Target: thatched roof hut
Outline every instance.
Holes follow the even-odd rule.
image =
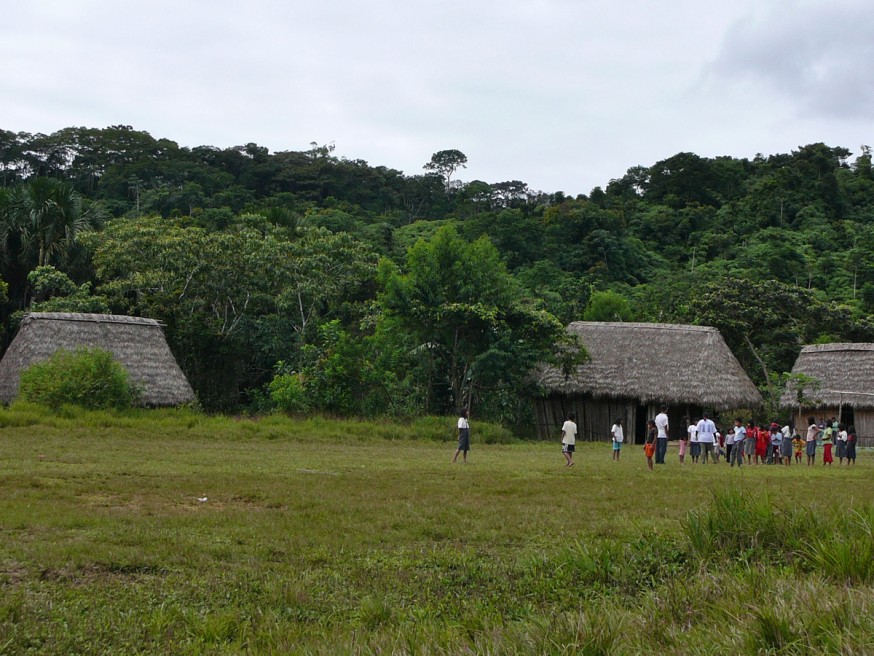
[[[590,427],[579,429],[583,438],[602,439],[609,434],[610,425],[616,417],[626,417],[626,432],[633,428],[638,435],[643,422],[655,415],[660,404],[669,405],[673,435],[677,435],[682,415],[700,415],[702,407],[716,411],[759,407],[763,402],[760,394],[728,347],[717,329],[703,326],[646,323],[573,322],[568,327],[569,331],[579,336],[591,358],[568,377],[555,367],[542,367],[537,378],[547,397],[536,403],[538,424],[551,431],[569,410]]]
[[[807,401],[802,408],[798,408],[796,390],[786,389],[780,401],[784,408],[797,410],[803,413],[815,412],[818,417],[835,417],[847,424],[854,424],[860,439],[866,444],[874,441],[874,343],[833,343],[829,344],[809,345],[803,347],[792,369],[792,374],[803,374],[815,379],[814,383],[802,391],[803,397]]]
[[[149,406],[171,406],[192,402],[195,398],[192,388],[177,363],[166,342],[161,325],[158,321],[146,318],[112,315],[49,312],[27,314],[21,322],[20,329],[0,362],[0,402],[8,403],[17,395],[21,372],[32,364],[46,360],[59,349],[74,350],[81,347],[99,348],[109,351],[128,371],[132,381],[142,388],[142,402]]]

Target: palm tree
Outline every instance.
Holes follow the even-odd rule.
[[[89,226],[96,213],[94,206],[88,206],[83,198],[71,186],[60,180],[44,177],[38,177],[15,189],[11,196],[10,219],[3,227],[4,243],[9,243],[9,232],[19,232],[25,251],[37,250],[37,266],[47,266],[55,254],[64,254],[74,244],[78,233]]]

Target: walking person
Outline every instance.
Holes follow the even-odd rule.
[[[707,412],[703,412],[702,419],[698,422],[697,429],[698,440],[701,446],[703,454],[703,464],[708,464],[708,457],[713,458],[714,464],[718,462],[714,454],[714,450],[716,427],[714,423],[709,417]]]
[[[466,463],[468,451],[470,450],[470,440],[468,416],[468,408],[462,408],[459,414],[460,415],[457,423],[458,431],[458,441],[457,448],[452,461],[453,463],[457,462],[458,455],[463,453],[463,461]]]
[[[575,422],[575,413],[571,412],[567,414],[567,418],[562,427],[562,451],[566,461],[566,466],[570,467],[574,465],[573,457],[575,449],[575,440],[577,433],[577,426]]]
[[[665,457],[667,449],[669,424],[667,412],[668,410],[667,406],[663,405],[660,412],[656,417],[654,421],[657,429],[657,435],[655,461],[656,464],[665,464]]]
[[[623,420],[622,418],[617,418],[611,429],[612,441],[612,456],[614,461],[619,461],[621,448],[624,441]]]
[[[647,461],[648,470],[653,471],[653,459],[656,449],[656,443],[658,440],[658,431],[654,420],[648,420],[647,425],[647,430],[644,447],[644,451]]]
[[[814,417],[809,417],[806,438],[806,447],[807,465],[810,466],[814,464],[816,452],[816,441],[820,433],[820,429]]]

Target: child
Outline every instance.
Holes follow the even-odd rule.
[[[612,449],[613,460],[619,461],[621,447],[624,440],[624,433],[622,423],[623,422],[622,418],[617,418],[611,429],[613,451]]]
[[[857,438],[855,428],[852,424],[848,429],[848,434],[846,452],[847,465],[849,466],[851,462],[855,466],[856,458],[856,448]]]
[[[747,426],[744,443],[744,454],[746,457],[747,465],[753,464],[753,459],[758,439],[757,436],[757,430],[751,419]]]
[[[687,428],[687,432],[689,436],[689,443],[690,455],[693,463],[698,463],[699,457],[700,457],[701,447],[698,439],[697,422],[692,420]]]
[[[658,431],[654,420],[649,420],[647,423],[647,433],[644,448],[645,455],[647,459],[648,470],[653,471],[653,457],[655,453],[656,442]]]
[[[566,467],[570,467],[574,465],[573,456],[575,449],[575,439],[577,432],[577,426],[575,422],[575,413],[571,412],[567,414],[567,418],[562,427],[562,451],[566,461]]]
[[[796,464],[801,464],[801,462],[804,446],[804,441],[799,434],[795,432],[792,438],[792,444],[794,451]]]

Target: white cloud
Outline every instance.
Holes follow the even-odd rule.
[[[788,150],[813,140],[851,147],[866,140],[872,126],[864,107],[872,99],[870,78],[872,10],[859,3],[770,3],[767,8],[754,0],[652,2],[632,0],[611,3],[564,0],[449,0],[443,3],[333,0],[229,2],[79,0],[15,4],[6,11],[0,29],[0,128],[49,132],[71,125],[129,124],[188,146],[206,144],[223,147],[254,141],[273,150],[306,149],[311,141],[337,144],[336,154],[417,174],[437,149],[458,148],[470,158],[463,178],[496,181],[519,179],[545,191],[587,192],[639,164],[648,165],[682,151],[743,156]]]

